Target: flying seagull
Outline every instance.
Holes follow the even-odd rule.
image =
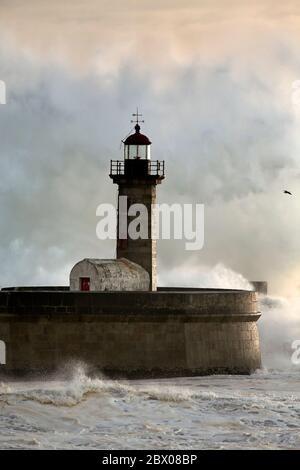
[[[286,194],[292,195],[293,194],[289,191],[285,190],[283,192]]]

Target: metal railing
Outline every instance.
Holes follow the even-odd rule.
[[[148,168],[147,175],[153,176],[164,177],[165,175],[165,162],[163,161],[156,161],[148,160]],[[125,161],[123,160],[111,160],[110,171],[110,175],[114,176],[117,175],[124,176],[125,174]],[[135,160],[129,160],[133,162]]]
[[[116,160],[111,160],[110,169],[110,174],[113,175],[124,175],[125,171],[125,166],[124,161]]]

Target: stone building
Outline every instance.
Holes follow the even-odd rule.
[[[149,290],[150,281],[148,272],[140,266],[126,259],[122,258],[117,260],[111,259],[84,259],[76,264],[72,269],[70,275],[70,291],[145,291]]]

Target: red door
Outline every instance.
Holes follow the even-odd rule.
[[[86,277],[82,278],[80,278],[80,290],[83,291],[90,291],[90,278]]]

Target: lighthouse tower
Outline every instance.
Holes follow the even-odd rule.
[[[126,258],[140,265],[149,273],[150,279],[150,290],[156,290],[157,286],[157,259],[156,240],[154,236],[156,223],[155,218],[155,212],[152,207],[156,202],[156,186],[161,183],[165,176],[164,169],[164,161],[154,161],[150,159],[150,152],[151,142],[148,137],[140,132],[140,123],[145,122],[139,119],[142,115],[137,112],[133,114],[135,125],[135,132],[128,137],[123,141],[124,147],[124,160],[111,160],[110,177],[114,183],[118,185],[118,216],[117,239],[117,258]],[[132,215],[131,209],[137,208],[136,204],[142,204],[146,211],[147,217],[142,219],[147,226],[145,232],[145,227],[140,231],[139,235],[132,236],[130,229],[130,224],[137,215],[140,217],[146,213]]]

